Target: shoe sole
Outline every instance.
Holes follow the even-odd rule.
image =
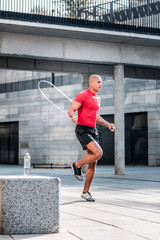
[[[73,171],[75,178],[76,178],[80,181],[83,181],[85,179],[79,179],[75,173],[74,168],[72,163],[71,166],[71,167]]]

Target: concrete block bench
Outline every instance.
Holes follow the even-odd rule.
[[[58,178],[48,177],[31,176],[27,177],[19,176],[14,176],[8,177],[0,177],[0,234],[19,234],[50,233],[54,233],[59,231],[59,191],[60,181]]]

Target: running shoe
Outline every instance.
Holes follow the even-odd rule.
[[[91,196],[90,192],[83,193],[82,191],[81,197],[85,199],[87,201],[94,202],[96,200]]]
[[[74,173],[74,175],[78,180],[83,181],[84,178],[82,173],[82,169],[75,166],[75,161],[71,166]]]

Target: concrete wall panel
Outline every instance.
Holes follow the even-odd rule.
[[[13,33],[1,32],[1,54],[4,55],[10,56],[25,57],[35,59],[55,60],[64,61],[80,62],[87,63],[114,64],[120,63],[128,65],[148,67],[155,67],[159,68],[160,64],[160,47],[142,46],[124,43],[126,44],[111,42],[105,42],[84,40],[80,39],[64,38],[58,38],[50,36],[40,36],[34,35]],[[4,62],[1,64],[4,65]]]

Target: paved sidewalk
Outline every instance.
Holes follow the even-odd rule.
[[[160,167],[126,167],[126,176],[114,176],[114,167],[99,166],[97,169],[94,181],[91,188],[91,192],[96,201],[97,202],[87,202],[80,198],[80,195],[83,187],[83,183],[74,178],[71,169],[31,169],[31,175],[50,176],[59,177],[62,182],[61,191],[60,232],[55,234],[41,235],[36,234],[32,235],[14,235],[10,236],[0,235],[0,240],[82,240],[145,240],[160,240]],[[10,166],[0,166],[0,176],[5,175],[23,175],[23,168],[19,166],[18,167]]]

